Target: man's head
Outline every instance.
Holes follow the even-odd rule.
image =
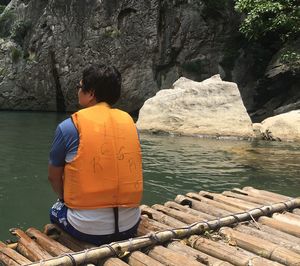
[[[121,75],[117,69],[113,66],[101,65],[94,64],[84,69],[81,84],[80,89],[83,94],[94,95],[96,102],[105,102],[112,105],[118,101],[120,97],[121,91]]]

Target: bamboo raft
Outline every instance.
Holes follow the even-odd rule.
[[[246,187],[242,189],[235,189],[218,194],[203,191],[177,196],[174,201],[168,201],[163,205],[157,204],[151,206],[141,205],[142,217],[138,232],[138,237],[97,247],[79,241],[62,231],[57,226],[50,224],[46,225],[43,232],[31,227],[25,232],[20,229],[11,229],[11,233],[16,236],[17,241],[13,243],[4,243],[0,241],[0,264],[9,265],[93,265],[117,266],[128,265],[138,266],[145,265],[157,266],[166,265],[172,266],[179,265],[195,266],[199,265],[220,266],[239,265],[243,266],[292,265],[300,265],[300,198],[294,198],[267,191]]]

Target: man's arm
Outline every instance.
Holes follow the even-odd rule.
[[[57,194],[59,199],[63,199],[63,177],[64,167],[57,167],[50,164],[48,166],[48,179],[52,187],[53,191]]]
[[[49,157],[48,170],[48,179],[52,187],[53,191],[57,194],[59,199],[63,199],[63,177],[65,161],[66,153],[66,146],[62,132],[62,131],[59,125],[55,132],[55,134],[53,142],[51,148]]]

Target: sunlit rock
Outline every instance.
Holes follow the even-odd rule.
[[[300,110],[295,110],[287,113],[282,114],[265,119],[261,124],[261,129],[260,127],[261,132],[264,136],[265,139],[271,140],[294,141],[300,141]]]
[[[209,136],[214,137],[229,137],[248,138],[254,136],[251,121],[244,106],[236,83],[222,81],[218,74],[208,79],[201,82],[196,82],[182,77],[176,81],[171,89],[161,90],[154,97],[147,100],[140,111],[137,126],[140,130],[156,132],[165,132],[186,135]]]

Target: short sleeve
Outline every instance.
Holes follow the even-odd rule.
[[[62,131],[59,124],[59,126],[56,129],[55,134],[51,148],[49,158],[49,164],[54,165],[52,166],[63,167],[65,164],[65,160],[67,151],[66,149],[66,145]]]
[[[71,162],[77,153],[79,142],[79,137],[78,132],[71,118],[68,118],[59,124],[55,132],[54,138],[50,152],[49,163],[50,164],[57,167],[64,166],[66,162]]]

